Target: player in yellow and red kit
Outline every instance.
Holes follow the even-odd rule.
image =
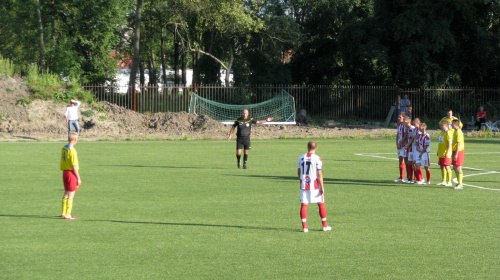
[[[73,206],[73,200],[76,192],[81,184],[81,180],[79,172],[79,164],[77,152],[74,147],[78,141],[78,133],[72,132],[69,137],[69,143],[62,148],[61,155],[60,169],[63,171],[63,181],[65,192],[62,201],[62,211],[61,218],[73,220],[78,218],[73,216],[72,217],[71,213]]]
[[[452,163],[457,177],[458,183],[453,189],[463,189],[462,181],[463,177],[463,173],[462,168],[464,161],[464,153],[465,155],[464,146],[464,136],[462,131],[459,125],[460,125],[458,120],[453,120],[452,124],[454,131],[453,130],[452,153]]]
[[[438,142],[439,140],[437,155],[439,159],[438,163],[441,168],[442,180],[441,182],[436,185],[452,186],[451,182],[451,178],[452,174],[450,167],[451,164],[452,146],[453,135],[451,131],[449,131],[448,122],[445,120],[440,123],[441,131],[439,135]]]

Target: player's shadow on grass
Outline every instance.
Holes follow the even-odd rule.
[[[103,222],[116,223],[135,224],[156,225],[179,226],[186,226],[209,227],[234,228],[239,229],[246,229],[278,231],[285,231],[296,232],[301,230],[296,229],[286,228],[261,227],[253,226],[231,225],[210,224],[192,223],[182,223],[160,222],[131,221],[113,220],[92,220],[80,219],[80,221],[91,222]],[[31,215],[18,215],[0,214],[0,217],[26,218],[47,219],[63,219],[59,216],[53,216]]]
[[[396,183],[392,181],[384,180],[360,180],[354,179],[332,178],[324,178],[325,184],[346,185],[365,186],[388,187],[405,187],[428,188],[449,188],[449,187],[433,185],[422,185],[403,183]],[[284,180],[293,181],[298,183],[298,177],[294,176],[288,176],[250,175],[227,174],[227,176],[239,176],[256,178],[260,178],[280,180]]]
[[[18,138],[19,138],[27,140],[39,140],[37,139],[32,137],[24,136],[17,136],[19,135],[13,137]]]
[[[440,186],[434,185],[419,185],[411,183],[396,183],[391,181],[385,180],[366,180],[344,179],[340,179],[324,178],[324,182],[338,185],[354,185],[358,186],[363,185],[367,186],[388,187],[396,187],[400,188],[403,187],[413,188],[411,187],[420,188],[449,188],[451,187]]]
[[[184,223],[162,222],[156,222],[134,221],[110,220],[86,220],[84,221],[101,222],[119,223],[132,224],[158,225],[175,226],[183,226],[206,227],[218,227],[225,228],[248,229],[260,230],[281,231],[288,231],[292,232],[299,231],[298,229],[283,228],[263,227],[254,226],[232,225],[209,224],[195,223]]]
[[[203,167],[185,166],[162,166],[144,165],[100,165],[103,166],[122,167],[144,168],[158,168],[177,169],[203,169],[201,168]],[[202,168],[204,169],[206,169],[206,168]]]
[[[14,215],[4,214],[0,214],[0,217],[6,217],[23,218],[29,218],[46,219],[62,219],[61,216],[52,216],[34,215]]]

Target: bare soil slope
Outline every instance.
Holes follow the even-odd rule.
[[[81,140],[121,140],[130,139],[134,140],[151,139],[225,139],[231,126],[222,124],[208,117],[189,114],[185,112],[173,113],[157,113],[150,115],[137,113],[107,102],[103,102],[97,105],[81,104],[80,111]],[[67,137],[67,126],[64,115],[66,104],[59,103],[54,101],[36,100],[29,102],[30,92],[24,80],[20,78],[0,77],[0,141],[30,140],[53,141],[65,141]],[[394,133],[394,129],[385,129],[373,127],[359,128],[336,128],[286,125],[258,125],[253,128],[252,139],[307,137],[312,138],[329,137],[375,135]]]

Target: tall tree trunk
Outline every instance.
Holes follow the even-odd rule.
[[[54,0],[52,0],[50,1],[51,7],[51,38],[53,45],[55,41],[55,22],[56,10],[56,6]]]
[[[174,84],[179,84],[180,77],[179,72],[179,44],[177,31],[177,27],[178,26],[174,25],[174,73]]]
[[[38,21],[39,35],[39,40],[40,64],[40,69],[41,73],[46,73],[45,49],[44,43],[43,28],[42,18],[41,13],[40,0],[36,0],[36,9]]]
[[[150,56],[148,68],[149,68],[149,79],[148,84],[151,86],[157,86],[157,71],[155,59],[154,49],[155,33],[153,21],[154,21],[154,0],[151,0],[150,14],[149,19],[149,31],[151,44],[150,51]]]
[[[163,84],[167,84],[166,64],[165,61],[165,47],[164,32],[163,21],[161,16],[160,25],[162,26],[161,29],[161,45],[160,52],[161,56],[162,74],[162,82]]]
[[[199,83],[199,66],[198,64],[199,52],[195,50],[195,51],[192,52],[193,66],[193,70],[192,83],[198,85]]]
[[[137,73],[137,69],[140,63],[140,41],[141,15],[142,5],[143,1],[141,0],[137,0],[136,13],[135,23],[134,36],[134,49],[133,60],[130,73],[129,88],[132,89],[135,85],[136,77]]]
[[[145,71],[143,62],[140,62],[139,64],[140,80],[140,85],[143,86],[145,85]]]
[[[149,85],[151,86],[155,86],[158,84],[157,81],[157,74],[158,70],[156,67],[155,58],[153,50],[151,50],[150,55],[150,59],[148,69],[149,67]]]
[[[181,56],[182,62],[182,84],[185,85],[187,84],[187,64],[186,55],[186,51],[183,51],[182,54],[182,58]]]

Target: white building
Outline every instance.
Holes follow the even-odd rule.
[[[115,76],[116,80],[116,84],[118,87],[120,92],[126,93],[128,85],[130,78],[130,69],[118,69]],[[187,69],[186,74],[186,86],[191,86],[193,78],[193,69]],[[226,71],[225,69],[220,71],[220,76],[221,84],[224,85],[225,83]],[[146,69],[144,74],[145,78],[145,84],[149,84],[149,71]],[[169,69],[166,72],[167,76],[173,76],[175,72]],[[232,72],[230,75],[230,83],[233,84],[234,80]],[[139,89],[139,77],[136,80],[137,89]],[[173,84],[173,81],[167,81],[167,84]],[[162,84],[157,84],[161,89]]]

